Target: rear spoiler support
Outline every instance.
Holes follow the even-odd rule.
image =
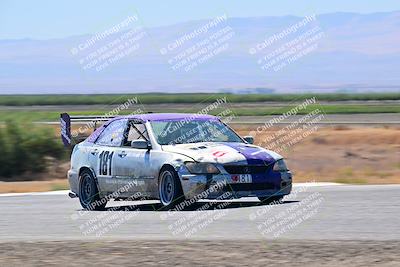
[[[116,116],[91,116],[81,115],[71,116],[67,113],[61,113],[60,116],[61,138],[63,143],[65,147],[70,147],[71,145],[76,143],[72,135],[71,132],[71,124],[74,123],[80,124],[84,124],[89,128],[93,127],[93,131],[96,130],[97,126],[97,122],[105,122],[115,117]]]

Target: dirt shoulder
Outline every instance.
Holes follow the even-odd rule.
[[[41,181],[32,181],[10,182],[0,182],[0,193],[14,193],[35,192],[41,192],[59,190],[65,190],[69,189],[68,181],[65,179],[55,179],[57,180]]]
[[[374,241],[299,241],[285,241],[138,241],[93,241],[89,242],[75,241],[27,242],[0,243],[0,266],[47,266],[51,265],[64,266],[83,266],[99,264],[103,266],[232,266],[333,266],[400,266],[400,241],[388,241],[382,242]]]
[[[294,175],[294,182],[307,182],[311,181],[322,182],[333,182],[351,184],[400,184],[400,126],[334,126],[322,127],[289,146],[281,151],[283,143],[274,146],[273,142],[268,141],[270,136],[276,136],[283,128],[274,128],[257,132],[258,125],[234,126],[241,136],[250,135],[255,136],[255,144],[268,148],[281,154],[287,159],[288,164]],[[68,189],[68,183],[65,177],[69,166],[69,162],[58,163],[48,167],[48,173],[27,177],[34,181],[20,182],[0,182],[0,193],[35,192]],[[284,141],[290,143],[296,136]],[[21,177],[13,180],[21,180],[25,177]]]
[[[255,144],[268,148],[284,156],[287,160],[289,168],[294,172],[294,182],[301,182],[314,180],[320,182],[334,182],[352,184],[389,184],[400,183],[400,126],[389,127],[385,126],[331,126],[321,127],[311,132],[303,131],[297,134],[291,135],[292,131],[282,132],[283,139],[279,135],[284,128],[275,128],[264,131],[257,131],[257,127],[263,126],[253,126],[239,127],[235,129],[243,136],[248,135],[255,135]]]

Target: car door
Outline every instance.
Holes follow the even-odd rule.
[[[135,140],[143,140],[148,141],[149,139],[145,124],[140,121],[133,121],[129,121],[125,135],[125,139],[120,147],[116,149],[113,163],[116,177],[114,178],[122,184],[129,184],[128,190],[130,193],[141,192],[145,196],[150,196],[149,192],[153,190],[154,179],[156,178],[152,166],[150,158],[151,150],[145,149],[131,148],[131,142]]]
[[[120,147],[121,143],[124,138],[124,133],[126,129],[127,125],[127,119],[120,119],[110,123],[103,131],[96,140],[94,145],[89,149],[89,161],[91,165],[95,172],[98,182],[101,191],[111,193],[116,191],[120,187],[113,178],[115,176],[113,166],[113,162],[115,158],[116,152],[116,148]]]

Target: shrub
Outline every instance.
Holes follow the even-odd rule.
[[[11,177],[29,172],[30,173],[37,173],[45,170],[46,166],[46,157],[52,157],[58,159],[62,158],[65,153],[62,144],[56,140],[53,132],[49,129],[37,127],[33,127],[33,125],[25,125],[21,126],[9,121],[7,121],[5,127],[0,128],[0,177]]]

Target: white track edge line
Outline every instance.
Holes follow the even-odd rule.
[[[70,192],[70,190],[60,190],[56,191],[38,192],[34,192],[14,193],[6,193],[0,194],[0,197],[19,196],[26,196],[55,195],[68,195],[68,192]],[[344,185],[339,183],[325,182],[311,182],[309,183],[295,183],[294,182],[293,187],[310,187],[329,186],[333,186]]]

